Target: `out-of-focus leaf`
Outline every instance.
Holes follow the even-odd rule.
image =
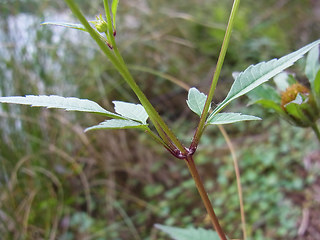
[[[207,97],[204,93],[202,93],[197,89],[193,87],[194,88],[190,88],[188,94],[188,100],[186,101],[189,108],[199,116],[201,116],[202,112],[204,108]]]
[[[314,89],[313,89],[315,93],[316,96],[318,96],[316,97],[320,99],[320,69],[316,75],[314,82]]]
[[[272,87],[268,85],[264,84],[265,85],[262,85],[249,92],[247,95],[251,101],[250,102],[249,104],[253,104],[262,99],[269,100],[278,103],[280,103],[281,98],[280,97],[279,93]]]
[[[310,82],[311,86],[313,86],[316,76],[320,68],[320,61],[319,56],[320,58],[319,48],[319,44],[311,49],[307,56],[305,71],[305,73]]]
[[[155,227],[168,234],[172,239],[177,240],[218,240],[220,239],[217,233],[211,230],[207,230],[200,228],[197,229],[193,228],[185,228],[187,229],[181,228],[173,227],[157,224],[156,223]]]
[[[261,120],[261,118],[255,116],[240,114],[242,113],[218,113],[211,118],[210,121],[207,121],[207,124],[213,125],[220,124],[228,124],[242,121],[257,120]]]
[[[107,129],[124,129],[137,128],[139,129],[148,127],[147,126],[147,125],[139,123],[135,121],[130,120],[114,119],[110,119],[112,120],[107,120],[103,122],[98,125],[93,126],[85,129],[85,132],[92,130]]]
[[[218,106],[209,117],[209,119],[219,112],[228,104],[233,100],[247,93],[268,80],[294,64],[298,60],[303,57],[303,55],[312,49],[312,48],[320,43],[320,39],[302,48],[279,59],[274,59],[267,62],[262,62],[255,65],[252,65],[245,70],[245,71],[240,73],[234,82],[227,96]]]
[[[277,103],[271,100],[265,99],[261,99],[254,102],[257,104],[259,104],[265,108],[271,109],[275,111],[280,114],[283,114],[283,110],[280,106],[279,103]]]
[[[33,107],[40,107],[55,108],[64,109],[67,111],[76,111],[96,113],[105,115],[112,118],[126,119],[121,116],[108,111],[104,109],[96,103],[87,99],[80,99],[73,97],[64,97],[53,95],[48,96],[44,95],[37,96],[33,95],[28,95],[24,97],[20,96],[4,97],[0,97],[0,102],[5,103],[12,103],[17,104],[30,105]]]
[[[137,104],[119,101],[113,101],[115,108],[114,108],[116,112],[126,118],[127,118],[146,124],[146,120],[148,119],[148,115],[146,111],[142,105],[141,104]]]
[[[74,29],[79,30],[86,31],[87,33],[87,31],[83,25],[81,24],[66,23],[62,22],[44,22],[40,25],[51,25],[65,27]]]
[[[286,72],[282,72],[278,74],[274,77],[274,81],[278,90],[280,91],[284,91],[290,86],[289,81],[289,74]]]

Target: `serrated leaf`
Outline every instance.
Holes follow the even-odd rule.
[[[181,228],[173,227],[157,224],[156,223],[155,227],[168,234],[172,239],[177,240],[220,240],[220,239],[217,233],[211,230],[207,230],[200,228],[185,228],[187,229]]]
[[[93,126],[85,129],[85,132],[92,130],[107,129],[124,129],[141,128],[145,128],[148,126],[131,120],[113,119],[110,119],[112,120],[107,120],[103,122],[98,125]]]
[[[44,95],[37,96],[33,95],[28,95],[24,97],[20,96],[0,97],[0,102],[5,103],[12,103],[17,104],[30,105],[33,107],[41,107],[54,108],[63,109],[67,111],[76,111],[96,113],[105,115],[112,118],[119,118],[124,119],[119,115],[115,114],[104,109],[96,103],[87,99],[81,99],[73,97],[64,97],[53,95],[48,96]]]
[[[319,46],[315,46],[315,47],[311,49],[307,56],[306,62],[305,73],[311,84],[312,87],[313,85],[313,83],[316,77],[316,75],[320,68],[320,58],[319,60],[320,55],[319,50]]]
[[[193,87],[194,88],[190,88],[188,94],[188,100],[186,101],[189,108],[195,113],[200,117],[204,108],[207,97],[204,93],[202,93],[197,89]]]
[[[274,59],[267,62],[262,62],[255,65],[249,66],[245,71],[240,73],[234,82],[227,96],[212,113],[209,117],[209,119],[215,115],[216,113],[220,111],[228,104],[233,100],[247,93],[263,83],[267,81],[287,68],[291,66],[298,60],[303,57],[303,55],[309,51],[314,47],[320,43],[320,39],[302,48],[279,59]]]
[[[87,32],[86,28],[81,24],[66,23],[62,22],[44,22],[40,25],[51,25],[65,27],[69,28],[83,31]]]
[[[148,119],[148,115],[146,111],[142,105],[141,104],[137,104],[119,101],[113,101],[115,108],[114,108],[116,112],[126,118],[127,118],[146,124],[146,120]]]
[[[113,26],[115,30],[116,28],[116,17],[117,11],[119,0],[113,0],[112,3],[111,10],[113,17]]]
[[[242,121],[257,120],[261,120],[261,118],[255,116],[240,114],[242,113],[218,113],[211,118],[210,121],[207,121],[207,124],[213,125],[220,124],[228,124]]]

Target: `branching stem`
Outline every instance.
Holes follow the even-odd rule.
[[[199,141],[204,129],[208,111],[213,98],[213,97],[223,64],[229,44],[231,34],[235,20],[235,17],[239,7],[240,1],[241,0],[234,0],[234,1],[229,20],[225,35],[219,56],[214,74],[206,102],[196,131],[191,145],[190,149],[196,148],[199,142]]]

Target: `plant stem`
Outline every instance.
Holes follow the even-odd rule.
[[[191,145],[190,149],[196,148],[199,142],[201,136],[203,132],[205,125],[206,118],[209,110],[210,105],[212,101],[213,97],[223,64],[230,40],[231,34],[235,20],[235,17],[239,7],[240,1],[241,0],[234,0],[233,6],[230,15],[227,28],[226,31],[222,45],[218,59],[215,71],[210,88],[202,114],[196,131]]]
[[[312,128],[319,142],[320,142],[320,132],[318,127],[316,123],[312,125]]]
[[[196,184],[196,186],[203,202],[203,204],[204,204],[211,221],[214,228],[218,234],[221,240],[227,240],[227,239],[224,232],[221,227],[218,219],[215,213],[211,203],[206,192],[198,172],[193,159],[192,155],[188,155],[186,159],[185,159],[190,172]]]
[[[165,123],[158,113],[141,90],[134,80],[122,58],[119,52],[116,50],[116,55],[111,52],[108,46],[101,40],[100,36],[90,25],[73,0],[65,0],[69,7],[73,13],[80,21],[84,26],[93,39],[94,39],[100,48],[105,54],[116,68],[134,92],[147,112],[151,120],[154,124],[161,137],[161,132],[164,132],[168,139],[163,139],[166,143],[169,139],[183,154],[188,154],[185,148],[170,129]],[[114,44],[114,38],[111,37]]]

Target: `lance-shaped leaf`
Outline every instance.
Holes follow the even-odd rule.
[[[113,17],[113,25],[115,31],[116,29],[116,17],[117,11],[119,0],[113,0],[112,3],[111,10]]]
[[[81,24],[68,23],[62,22],[44,22],[40,25],[51,25],[65,27],[69,28],[83,31],[87,32],[86,28]]]
[[[188,94],[188,100],[186,101],[189,108],[195,113],[200,117],[204,108],[207,97],[204,93],[202,93],[197,89],[193,87],[194,88],[190,88]]]
[[[313,87],[315,78],[316,78],[317,73],[320,69],[320,55],[319,46],[316,46],[308,53],[306,61],[305,73],[312,87]]]
[[[244,121],[255,120],[261,120],[261,118],[255,116],[240,114],[242,113],[219,113],[215,115],[205,124],[213,125],[222,124],[227,124]]]
[[[302,48],[279,59],[274,59],[267,62],[262,62],[255,65],[252,65],[238,75],[231,88],[227,96],[212,113],[209,117],[209,120],[217,113],[233,100],[247,93],[263,83],[267,81],[287,68],[291,66],[298,60],[303,57],[303,55],[309,51],[314,47],[320,43],[320,40],[318,40]]]
[[[77,111],[95,113],[101,114],[112,118],[116,118],[125,119],[125,118],[117,114],[115,114],[106,110],[96,103],[87,99],[81,99],[73,97],[64,97],[53,95],[48,96],[44,95],[37,96],[33,95],[28,95],[24,97],[20,96],[4,97],[0,97],[0,102],[5,103],[12,103],[17,104],[30,105],[33,107],[41,107],[54,108],[63,109],[67,111]]]
[[[200,228],[181,228],[166,226],[158,224],[156,224],[155,227],[168,234],[172,239],[177,240],[218,240],[220,239],[217,233],[211,230],[207,230]]]
[[[119,101],[113,101],[115,108],[114,108],[116,112],[126,118],[127,118],[146,124],[146,120],[148,119],[148,115],[146,111],[142,105],[141,104],[137,104]]]
[[[135,121],[130,120],[114,119],[110,119],[112,120],[107,120],[103,122],[98,125],[93,126],[85,129],[85,132],[92,130],[109,129],[130,129],[134,128],[136,129],[138,128],[143,129],[147,128],[147,125],[139,123]]]

